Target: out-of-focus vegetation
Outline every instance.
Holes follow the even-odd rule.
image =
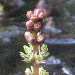
[[[25,63],[20,60],[22,60],[20,56],[19,55],[19,51],[23,50],[23,45],[26,44],[27,44],[27,42],[24,37],[24,31],[26,31],[25,27],[25,23],[27,20],[26,16],[26,12],[29,10],[33,10],[35,9],[38,2],[38,0],[0,0],[0,67],[1,67],[0,71],[0,75],[22,75],[23,72],[24,74],[24,69],[30,65],[31,64],[27,65],[28,64],[22,65]],[[48,9],[50,12],[51,1],[54,1],[52,8],[53,8],[51,16],[53,21],[52,22],[54,21],[54,25],[53,25],[54,27],[53,28],[49,27],[47,27],[51,29],[50,32],[48,32],[50,36],[51,41],[46,42],[48,45],[50,52],[50,54],[54,56],[59,58],[59,60],[61,59],[63,61],[69,64],[68,66],[70,66],[74,69],[72,71],[74,70],[75,72],[75,63],[74,65],[75,61],[74,62],[75,58],[75,42],[74,44],[75,34],[75,4],[74,5],[75,1],[73,0],[49,0],[45,0],[48,5]],[[51,72],[52,70],[52,74],[55,70],[56,69],[51,69],[56,66],[54,66],[52,61],[56,61],[55,60],[53,57],[47,64],[49,63],[48,67],[45,68],[48,70],[49,70],[49,66],[53,66],[50,69]],[[56,33],[56,30],[59,29],[62,31],[60,33]],[[54,32],[54,28],[56,29]],[[56,1],[58,2],[56,3],[55,1]],[[18,1],[17,3],[15,2]],[[65,13],[66,15],[63,14]],[[50,64],[51,62],[51,65]],[[56,73],[57,75],[57,72]]]

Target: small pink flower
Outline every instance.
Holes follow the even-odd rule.
[[[46,40],[46,36],[44,35],[40,35],[37,40],[38,43],[43,42]]]
[[[28,39],[31,33],[28,31],[26,31],[24,35],[26,39]]]
[[[33,30],[34,26],[33,22],[30,20],[26,22],[26,25],[27,29],[32,30]]]
[[[41,11],[38,15],[39,20],[40,19],[43,19],[44,17],[43,11],[42,13]]]
[[[34,29],[35,31],[39,31],[42,27],[40,22],[39,22],[34,25]]]
[[[29,20],[32,14],[33,16],[33,11],[28,11],[26,15]]]
[[[36,39],[33,37],[29,37],[28,40],[29,43],[34,44],[36,43]]]
[[[35,9],[34,12],[34,14],[39,14],[41,12],[40,9]]]
[[[39,20],[38,19],[38,15],[37,14],[33,14],[33,16],[32,14],[30,20],[35,21]]]

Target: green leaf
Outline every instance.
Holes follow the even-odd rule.
[[[28,52],[29,48],[29,47],[25,45],[23,46],[24,48],[25,53],[28,53],[29,51]]]
[[[39,71],[40,71],[40,75],[49,75],[49,72],[45,72],[47,71],[42,68],[40,68]]]
[[[26,63],[30,63],[32,61],[28,60],[30,61],[25,61]]]
[[[26,71],[24,71],[30,73],[27,75],[33,75],[33,70],[32,72],[33,67],[30,68],[32,69],[26,68]]]
[[[29,47],[25,45],[23,46],[24,48],[25,53],[29,54],[30,56],[32,49],[33,51],[33,45],[29,43],[28,42],[29,46]]]
[[[47,45],[43,44],[41,47],[41,50],[45,50],[48,51]]]
[[[33,45],[29,43],[28,43],[31,51],[32,49],[33,51]]]
[[[49,52],[47,52],[43,54],[43,57],[47,57],[49,54]]]
[[[20,52],[21,57],[24,58],[29,57],[26,55],[22,52]]]

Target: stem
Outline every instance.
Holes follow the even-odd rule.
[[[34,44],[33,49],[34,47],[33,51],[34,49],[34,54],[37,53],[38,55],[38,44],[36,44],[38,43]],[[37,32],[33,32],[33,35],[36,40],[37,40]]]
[[[39,68],[38,64],[35,63],[37,62],[33,62],[33,67],[34,75],[39,75]]]
[[[36,61],[34,60],[34,62],[33,62],[33,70],[34,70],[34,75],[39,75],[39,67],[38,64],[36,64]],[[38,44],[37,43],[33,46],[33,52],[34,52],[34,55],[36,53],[38,54]],[[34,31],[33,33],[34,38],[37,40],[37,32]],[[35,59],[35,58],[34,59]]]

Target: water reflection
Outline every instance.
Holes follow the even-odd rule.
[[[46,64],[54,65],[59,64],[61,64],[61,62],[58,58],[57,60],[54,56],[49,57],[46,61]]]
[[[47,39],[45,42],[48,44],[68,44],[66,45],[71,44],[75,44],[75,39]]]
[[[74,75],[73,72],[74,71],[70,71],[74,69],[71,68],[66,66],[65,63],[66,62],[61,61],[61,60],[56,58],[53,56],[49,57],[46,61],[46,65],[44,67],[49,73],[51,75]]]

